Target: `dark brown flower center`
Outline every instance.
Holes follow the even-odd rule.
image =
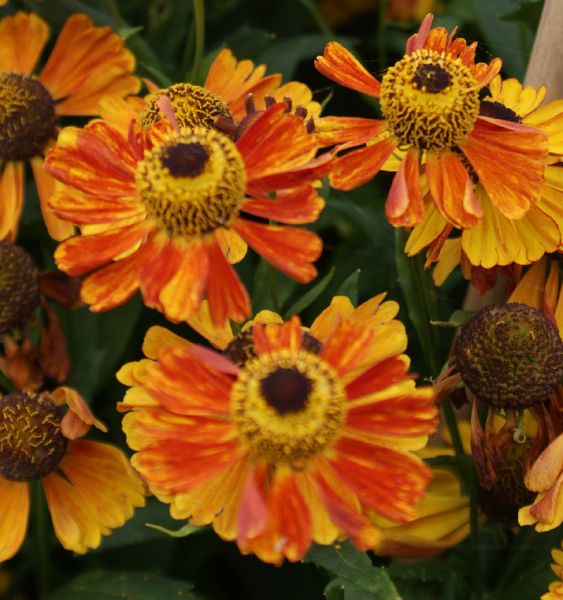
[[[305,408],[307,404],[312,385],[311,381],[301,372],[293,368],[279,368],[261,381],[262,393],[267,403],[281,415],[299,412]]]
[[[0,77],[0,159],[8,161],[28,159],[43,151],[48,140],[55,135],[55,111],[52,97],[40,81],[30,76],[12,72],[1,72]]]
[[[40,300],[39,289],[39,271],[30,256],[19,246],[0,240],[0,332],[13,328],[28,320],[39,305]]]
[[[203,172],[206,163],[209,158],[209,154],[205,147],[199,143],[180,143],[173,146],[167,147],[161,159],[161,164],[169,170],[171,175],[175,177],[195,177]]]
[[[411,81],[414,87],[422,90],[428,93],[438,93],[448,88],[452,82],[452,77],[445,69],[438,65],[428,64],[420,66],[416,71]]]
[[[0,475],[11,481],[32,481],[44,477],[56,468],[65,454],[67,442],[60,429],[62,414],[60,409],[47,394],[29,395],[24,392],[16,392],[5,396],[0,401]]]
[[[498,408],[523,408],[548,401],[555,388],[563,379],[563,343],[555,326],[539,311],[524,304],[510,303],[503,305],[491,305],[483,309],[462,328],[457,343],[456,362],[464,382],[478,398]]]
[[[512,122],[520,123],[521,119],[514,111],[503,104],[499,102],[483,100],[481,101],[479,114],[482,116],[504,120]]]

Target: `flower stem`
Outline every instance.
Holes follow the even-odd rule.
[[[306,8],[316,23],[319,29],[328,41],[334,39],[334,34],[321,13],[318,8],[316,4],[310,0],[300,0],[301,4]]]
[[[203,57],[205,34],[204,0],[193,0],[195,35],[195,54],[191,77],[191,82],[197,83],[199,80],[199,73]]]
[[[36,481],[31,484],[32,496],[32,515],[35,539],[37,574],[37,582],[38,598],[41,600],[47,598],[50,588],[51,561],[50,544],[48,524],[47,507],[43,489],[40,481]]]

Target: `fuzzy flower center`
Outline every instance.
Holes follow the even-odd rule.
[[[1,72],[0,77],[0,160],[11,161],[28,159],[41,152],[50,138],[55,135],[55,113],[53,99],[41,82],[33,77],[13,72]]]
[[[186,83],[178,83],[150,95],[145,108],[140,118],[141,125],[145,128],[159,121],[161,117],[160,109],[157,103],[160,96],[164,95],[169,99],[180,127],[195,127],[200,126],[208,128],[214,127],[214,122],[217,117],[223,117],[232,121],[232,116],[227,106],[218,96],[199,86]]]
[[[24,392],[16,392],[4,396],[0,401],[0,475],[9,481],[32,481],[44,477],[57,467],[65,454],[67,442],[60,429],[62,414],[59,408],[47,394],[29,395]]]
[[[320,357],[305,350],[293,351],[285,349],[273,354],[261,356],[247,361],[231,391],[231,409],[234,422],[241,436],[255,456],[277,463],[285,463],[299,470],[309,458],[319,453],[335,439],[343,426],[347,413],[345,391],[334,369]]]
[[[381,109],[389,124],[390,129],[403,145],[412,145],[422,149],[450,149],[465,139],[472,129],[479,112],[479,91],[474,78],[469,69],[458,59],[431,50],[423,49],[406,56],[387,71],[382,80],[380,95]]]
[[[523,304],[512,303],[503,305],[491,305],[483,309],[462,328],[457,343],[456,363],[464,382],[477,397],[498,408],[523,408],[548,401],[556,386],[563,381],[563,344],[558,332],[552,324],[540,311]]]
[[[39,271],[30,256],[20,247],[5,241],[0,241],[0,333],[13,328],[28,320],[40,303],[39,282]]]
[[[226,136],[214,130],[198,127],[191,129],[186,129],[145,154],[145,159],[138,164],[136,176],[137,190],[146,208],[148,215],[170,234],[188,237],[204,234],[222,226],[227,226],[236,215],[244,197],[246,182],[246,174],[242,158],[233,142]]]

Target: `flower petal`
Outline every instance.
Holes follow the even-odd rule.
[[[15,15],[4,17],[0,22],[0,72],[9,71],[19,72],[25,74],[31,74],[43,49],[49,34],[49,27],[38,15],[19,12]],[[22,51],[22,40],[25,40],[25,51]]]
[[[7,560],[16,554],[24,540],[27,528],[29,513],[29,494],[27,482],[13,482],[0,477],[0,562]]]
[[[4,166],[0,166],[0,240],[6,239],[12,241],[16,239],[21,214],[23,209],[24,195],[24,166],[22,162],[9,161]]]

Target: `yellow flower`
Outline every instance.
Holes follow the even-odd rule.
[[[549,592],[543,595],[540,600],[563,600],[563,549],[554,549],[552,552],[552,557],[554,561],[552,565],[552,569],[561,581],[553,582],[549,587]]]

